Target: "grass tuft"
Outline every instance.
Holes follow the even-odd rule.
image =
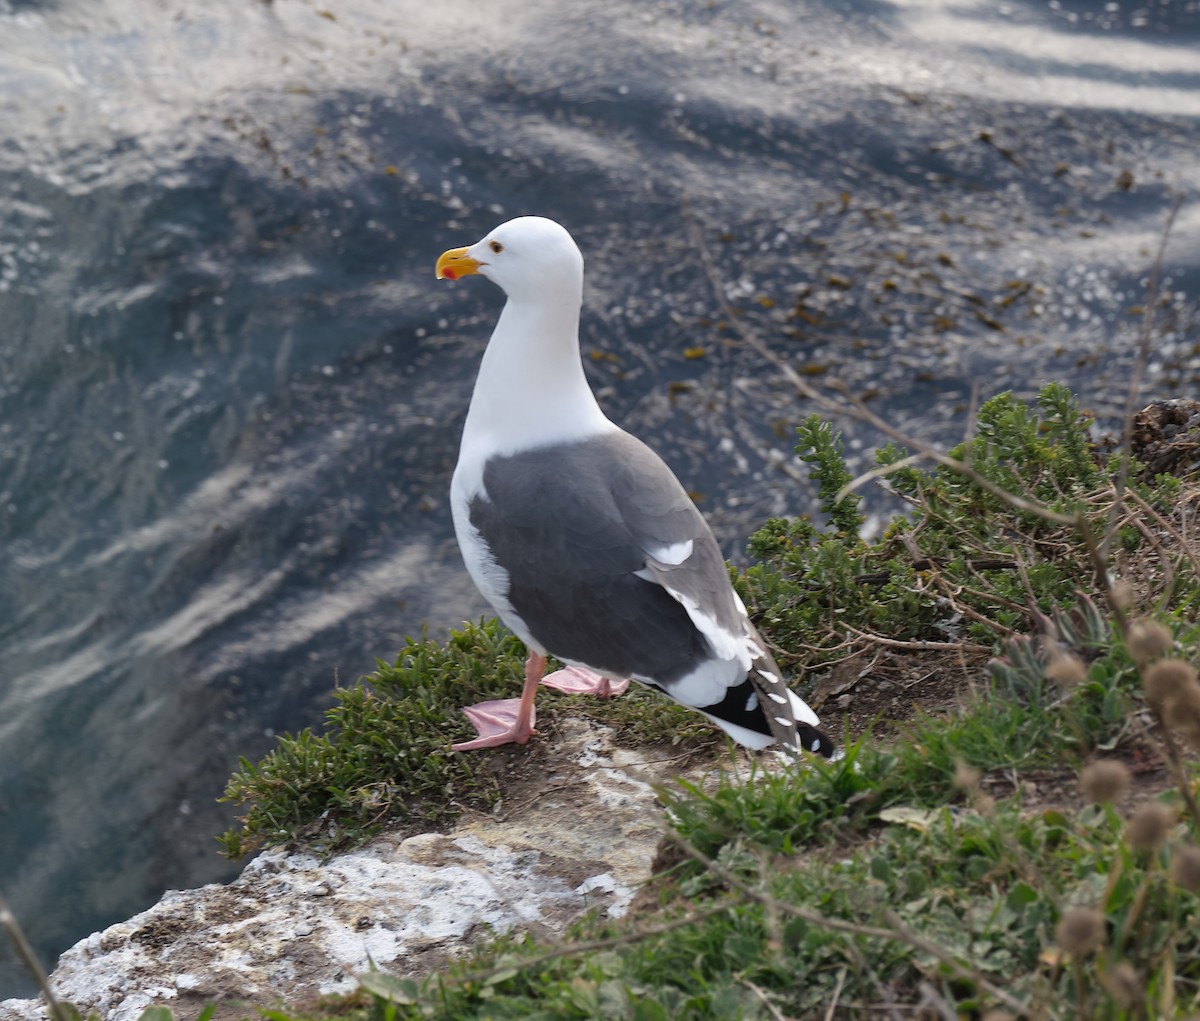
[[[524,650],[520,642],[494,621],[456,631],[444,645],[411,639],[393,664],[381,663],[369,678],[335,692],[336,703],[327,713],[323,733],[307,729],[278,739],[275,749],[257,764],[245,759],[227,785],[223,800],[249,807],[241,822],[220,838],[225,854],[237,858],[265,845],[289,844],[301,840],[325,854],[348,847],[377,831],[385,820],[436,826],[452,819],[464,806],[489,807],[499,798],[496,780],[470,757],[449,753],[449,743],[470,733],[458,709],[463,704],[511,695],[522,677]]]

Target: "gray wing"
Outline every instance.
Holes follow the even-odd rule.
[[[598,438],[491,459],[484,468],[483,491],[470,502],[470,520],[509,579],[509,601],[530,632],[553,655],[615,677],[633,676],[666,688],[713,656],[713,643],[683,602],[699,608],[715,629],[733,635],[742,635],[744,614],[731,588],[723,558],[708,526],[677,479],[657,454],[629,434],[614,432]]]

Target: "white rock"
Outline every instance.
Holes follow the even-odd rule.
[[[508,817],[464,819],[451,834],[381,835],[367,845],[324,864],[307,852],[267,851],[249,863],[235,882],[188,891],[168,891],[157,904],[134,917],[84,939],[63,954],[51,979],[56,995],[108,1021],[133,1021],[151,1003],[171,1006],[179,1018],[193,1017],[206,1002],[229,1001],[244,1015],[251,1005],[272,1006],[355,989],[354,975],[373,967],[418,979],[486,934],[520,928],[555,937],[586,911],[600,907],[616,918],[626,911],[637,886],[647,878],[660,834],[662,813],[651,786],[675,772],[668,763],[650,764],[635,752],[621,751],[617,766],[604,729],[573,720],[558,741],[572,749],[573,765],[524,806],[507,807]],[[46,1011],[37,999],[0,1002],[0,1021],[46,1021]]]

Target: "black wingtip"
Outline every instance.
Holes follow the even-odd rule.
[[[829,758],[834,757],[837,751],[835,743],[823,732],[805,723],[797,722],[797,735],[801,746],[808,751]]]

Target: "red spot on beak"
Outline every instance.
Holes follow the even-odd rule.
[[[446,268],[442,270],[442,276],[445,278],[453,281],[457,279],[457,273],[452,269]]]

